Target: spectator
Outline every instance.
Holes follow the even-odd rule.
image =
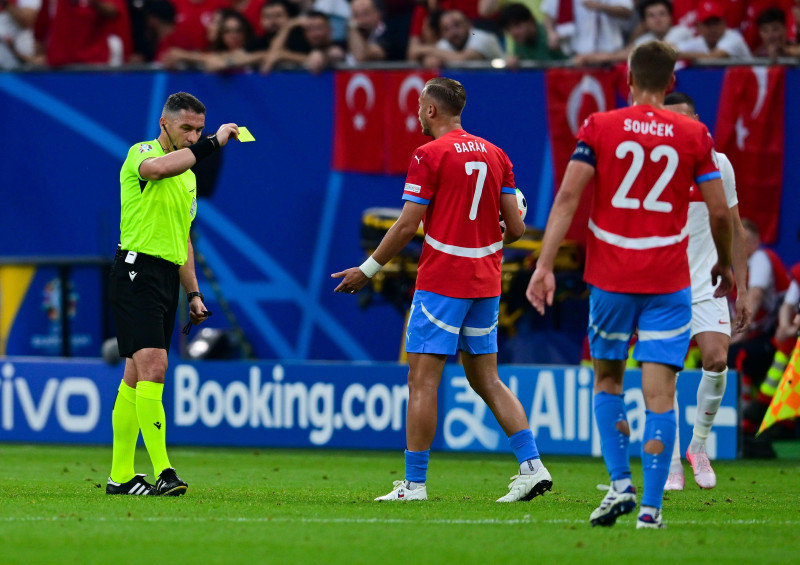
[[[490,18],[497,17],[502,8],[512,3],[520,3],[529,9],[537,21],[543,21],[543,14],[541,10],[541,0],[479,0],[478,5],[478,13],[483,18]]]
[[[251,52],[267,51],[271,46],[274,39],[280,31],[282,29],[287,26],[291,18],[297,17],[299,13],[299,8],[297,4],[287,0],[269,0],[262,6],[260,23],[262,32],[246,49]],[[297,31],[302,37],[302,31],[298,29]]]
[[[800,55],[800,47],[789,43],[787,32],[786,19],[786,15],[784,11],[779,8],[766,8],[758,17],[756,21],[760,43],[753,54],[758,57],[768,57],[774,60],[780,57],[791,57]]]
[[[498,24],[507,33],[506,44],[506,62],[511,67],[519,67],[519,60],[528,60],[541,61],[560,60],[566,58],[559,48],[554,50],[549,47],[547,40],[547,33],[544,25],[537,21],[528,7],[520,3],[510,3],[502,8],[498,17]]]
[[[405,52],[402,46],[392,42],[389,36],[387,27],[382,19],[382,15],[373,0],[353,0],[351,5],[352,17],[349,23],[348,38],[348,58],[350,63],[360,63],[368,61],[391,60],[404,60]]]
[[[33,29],[42,0],[0,0],[0,69],[13,69],[18,67],[22,64],[33,63],[37,62]]]
[[[653,40],[663,41],[675,47],[681,42],[692,38],[694,34],[691,29],[681,24],[673,25],[673,6],[671,0],[642,0],[637,7],[640,17],[646,31],[623,48],[613,53],[592,53],[584,55],[578,55],[573,59],[576,65],[604,63],[613,63],[625,61],[633,48],[638,45]]]
[[[737,367],[742,383],[742,399],[746,406],[741,427],[746,436],[754,435],[760,423],[757,414],[763,415],[758,398],[758,391],[766,376],[776,351],[776,347],[772,340],[776,325],[778,309],[790,284],[791,280],[783,263],[773,251],[762,247],[758,227],[751,220],[742,220],[746,235],[745,243],[748,255],[748,297],[753,318],[748,332],[733,337],[729,351],[728,365]],[[758,453],[756,444],[747,444],[746,448],[751,455]]]
[[[176,10],[176,22],[174,46],[189,51],[207,51],[214,36],[214,31],[208,32],[214,21],[215,13],[219,10],[231,8],[230,0],[172,0]]]
[[[259,35],[263,34],[261,19],[261,14],[262,8],[265,4],[265,0],[232,0],[232,8],[245,16],[250,24],[254,34]]]
[[[435,46],[440,37],[438,23],[441,13],[437,11],[431,12],[429,11],[426,0],[417,0],[413,9],[411,22],[409,30],[409,36],[406,54],[406,59],[410,61],[417,61],[416,55],[420,47],[425,46]]]
[[[327,15],[329,24],[331,28],[331,37],[333,42],[338,43],[342,43],[346,42],[348,33],[348,23],[352,14],[351,8],[349,0],[315,0],[313,4],[313,11],[321,12]]]
[[[445,63],[456,63],[471,60],[491,60],[497,58],[502,58],[503,54],[498,38],[489,32],[473,28],[470,22],[463,13],[457,10],[450,10],[440,14],[439,27],[441,38],[434,46],[418,45],[410,55],[412,59],[422,62],[426,68],[439,68]]]
[[[34,28],[35,37],[44,51],[47,64],[53,68],[73,64],[98,64],[118,66],[125,61],[126,43],[130,41],[130,29],[127,5],[125,0],[49,0],[39,11]]]
[[[188,65],[203,69],[207,71],[218,71],[228,68],[245,66],[241,63],[236,64],[235,58],[245,56],[244,47],[253,41],[253,32],[248,20],[242,13],[232,9],[219,10],[219,21],[210,51],[204,52],[173,48],[167,52],[163,59],[164,66],[172,68]],[[249,63],[254,64],[256,60]]]
[[[175,27],[176,11],[172,3],[168,0],[141,0],[130,3],[133,37],[133,54],[130,62],[141,63],[158,61],[170,49],[175,38],[174,33]]]
[[[725,19],[725,8],[720,4],[710,1],[704,1],[697,10],[697,24],[698,36],[682,42],[677,45],[680,58],[692,60],[728,58],[743,59],[749,59],[751,55],[750,51],[742,36],[738,31],[728,28]]]
[[[548,35],[548,43],[552,49],[559,46],[568,54],[608,53],[615,52],[624,46],[623,32],[624,26],[633,14],[633,0],[573,0],[571,5],[563,0],[542,0],[541,8],[545,16],[544,22]]]
[[[316,75],[336,63],[344,61],[345,50],[342,44],[333,41],[331,26],[327,14],[316,11],[311,11],[306,15],[293,19],[279,33],[273,41],[273,45],[263,59],[261,66],[261,73],[267,73],[280,64],[300,65]],[[295,29],[302,29],[304,42],[297,45],[291,45],[289,41]]]

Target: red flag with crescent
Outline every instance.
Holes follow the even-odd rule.
[[[383,159],[384,123],[386,98],[385,93],[385,81],[380,71],[337,72],[335,78],[335,106],[333,150],[332,165],[334,170],[354,172],[375,173],[383,172],[384,166]]]
[[[557,191],[567,165],[576,145],[578,131],[584,120],[593,112],[610,110],[616,108],[615,83],[616,72],[612,70],[587,71],[568,69],[549,69],[546,76],[547,109],[555,187]],[[583,244],[586,238],[592,190],[591,184],[586,189],[569,231],[566,236]]]
[[[717,150],[729,158],[735,173],[740,215],[753,221],[758,225],[762,241],[773,243],[777,240],[783,180],[785,120],[785,67],[754,67],[734,67],[726,70],[719,100],[719,107],[715,134]]]

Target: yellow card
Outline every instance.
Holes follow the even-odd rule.
[[[248,142],[255,141],[254,137],[247,128],[243,126],[238,126],[239,132],[238,140],[241,142]]]

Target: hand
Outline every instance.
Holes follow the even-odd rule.
[[[238,139],[239,132],[237,124],[232,123],[228,123],[220,126],[216,133],[216,138],[221,146],[225,146],[231,137]]]
[[[545,311],[545,306],[552,306],[555,288],[555,279],[552,271],[537,267],[531,278],[525,295],[539,314],[544,315]]]
[[[201,323],[207,319],[207,314],[203,314],[206,310],[206,309],[200,297],[195,297],[190,301],[189,306],[189,311],[190,321],[193,325],[197,325]]]
[[[330,276],[333,278],[343,278],[342,282],[333,290],[335,292],[355,294],[365,286],[369,280],[359,267],[353,267],[344,271],[335,273]]]
[[[583,5],[587,10],[598,11],[602,11],[604,5],[602,2],[598,2],[593,0],[584,0]]]
[[[722,267],[717,263],[711,268],[711,274],[712,284],[716,286],[718,279],[720,282],[715,291],[714,297],[718,298],[726,296],[730,293],[733,287],[733,274],[730,266]]]
[[[735,307],[736,314],[732,329],[733,335],[746,331],[749,327],[752,318],[752,314],[746,292],[740,292],[737,296]]]

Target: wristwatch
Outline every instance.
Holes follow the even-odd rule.
[[[200,297],[201,301],[205,302],[204,301],[204,296],[201,292],[195,291],[196,292],[191,292],[187,293],[187,301],[190,302],[196,297]]]

